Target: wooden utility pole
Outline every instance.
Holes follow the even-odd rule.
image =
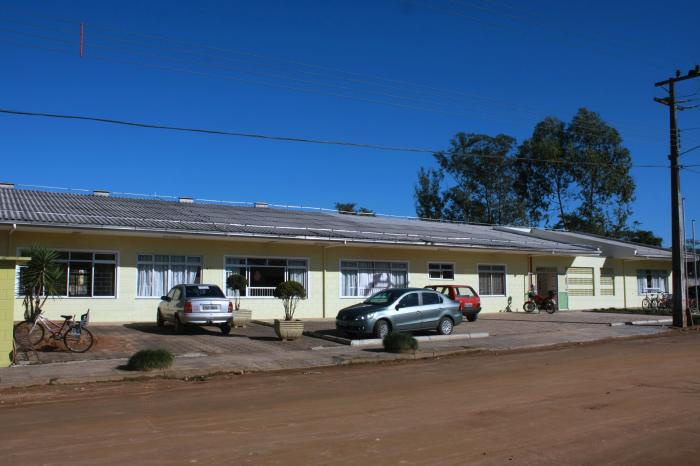
[[[672,225],[672,251],[673,297],[672,301],[673,309],[673,326],[684,328],[693,324],[686,301],[686,284],[683,279],[685,264],[685,243],[680,182],[680,171],[678,141],[678,131],[676,121],[676,113],[677,105],[675,95],[675,83],[681,81],[700,77],[700,66],[696,66],[683,77],[679,70],[674,77],[667,80],[655,83],[655,87],[668,86],[668,98],[655,98],[654,100],[669,107],[670,135],[670,146],[671,190]]]

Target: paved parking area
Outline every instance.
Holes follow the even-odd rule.
[[[540,313],[529,314],[524,312],[504,313],[482,313],[474,323],[465,321],[453,329],[457,334],[487,332],[490,338],[469,341],[468,346],[499,349],[506,348],[535,346],[571,342],[584,342],[616,337],[653,334],[663,330],[662,326],[626,326],[610,327],[611,323],[665,318],[660,316],[602,313],[575,311],[559,311],[554,314]],[[305,328],[324,334],[340,336],[335,329],[333,320],[306,321]],[[436,332],[417,332],[416,335],[430,335]],[[454,343],[464,345],[463,341]]]
[[[34,364],[75,361],[125,358],[142,349],[161,348],[167,349],[177,356],[198,356],[251,355],[274,358],[284,353],[306,351],[316,347],[332,348],[343,345],[326,340],[307,336],[293,342],[282,342],[275,336],[273,328],[263,325],[252,323],[246,328],[232,329],[231,334],[224,337],[216,327],[193,328],[183,335],[174,335],[170,327],[158,328],[152,323],[111,324],[92,324],[90,328],[97,341],[91,350],[83,354],[69,353],[63,346],[62,342],[48,342],[40,349],[18,351],[18,362]],[[651,316],[565,311],[553,314],[495,313],[482,314],[476,322],[465,322],[455,327],[455,333],[489,333],[488,338],[440,343],[423,344],[422,348],[465,347],[498,349],[525,348],[572,342],[585,342],[611,338],[659,333],[664,330],[661,326],[625,326],[611,327],[610,323],[637,320],[647,320]],[[336,335],[333,319],[305,320],[305,329],[328,335]],[[434,335],[434,332],[418,332],[424,335]]]
[[[93,324],[89,327],[96,339],[94,346],[88,352],[81,354],[67,352],[62,342],[45,342],[44,346],[35,351],[27,350],[19,351],[19,360],[34,364],[85,360],[125,358],[142,349],[155,348],[167,349],[177,356],[187,355],[264,354],[273,355],[280,352],[309,350],[313,347],[320,346],[330,347],[339,345],[332,342],[304,336],[298,340],[290,342],[282,342],[276,336],[273,328],[256,324],[251,324],[245,328],[234,328],[228,336],[223,336],[217,327],[192,328],[182,335],[173,335],[171,327],[159,328],[153,323],[110,324]]]

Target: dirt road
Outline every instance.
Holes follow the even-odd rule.
[[[476,355],[389,365],[337,368],[295,373],[217,377],[202,382],[157,381],[50,387],[0,393],[0,457],[5,464],[413,464],[700,464],[700,333],[691,332],[668,337],[616,342],[551,351],[494,356]]]

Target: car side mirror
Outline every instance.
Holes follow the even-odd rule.
[[[396,304],[395,309],[396,310],[398,311],[399,310],[403,307],[400,303],[398,304]]]
[[[167,296],[161,296],[161,300],[168,302],[172,299]]]

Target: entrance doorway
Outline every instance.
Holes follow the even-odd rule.
[[[538,294],[545,297],[551,291],[553,292],[555,297],[557,297],[558,291],[558,275],[556,267],[536,267],[536,289]]]

